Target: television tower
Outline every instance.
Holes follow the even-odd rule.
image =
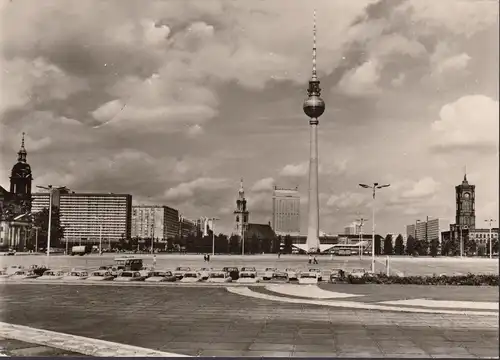
[[[325,102],[320,98],[321,93],[320,82],[317,76],[316,69],[316,10],[314,10],[313,21],[313,39],[312,62],[312,76],[310,80],[307,92],[308,98],[304,101],[303,108],[304,113],[310,118],[309,122],[310,128],[310,149],[309,172],[308,211],[308,227],[306,244],[309,252],[314,252],[318,251],[320,247],[319,236],[319,201],[318,178],[318,147],[317,130],[319,122],[318,118],[325,112]]]

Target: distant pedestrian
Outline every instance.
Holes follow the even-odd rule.
[[[207,254],[204,254],[204,262],[207,262]]]
[[[308,258],[308,263],[311,264],[312,262],[312,258],[310,254]]]
[[[156,267],[156,254],[154,254],[153,257],[153,267]]]
[[[281,252],[278,252],[278,260],[280,258],[281,254]]]
[[[314,264],[318,264],[318,262],[316,256],[314,256],[313,261]]]
[[[210,256],[211,255],[207,254],[207,262],[210,262]]]

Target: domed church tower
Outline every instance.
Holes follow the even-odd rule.
[[[20,207],[21,212],[26,213],[31,211],[31,205],[32,199],[31,194],[32,180],[33,180],[30,166],[27,162],[26,158],[27,156],[27,152],[24,145],[24,137],[25,133],[23,133],[21,147],[18,153],[18,161],[12,168],[10,180],[10,192],[13,201],[17,203]]]

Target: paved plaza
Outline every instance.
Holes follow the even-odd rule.
[[[292,294],[286,284],[255,287],[126,286],[85,286],[0,283],[2,302],[0,318],[5,324],[0,324],[0,337],[9,332],[5,327],[9,324],[53,331],[53,337],[67,336],[82,337],[112,343],[127,344],[134,349],[150,349],[160,354],[169,353],[193,356],[331,356],[358,357],[498,357],[498,311],[491,316],[491,309],[473,309],[468,312],[448,314],[446,309],[428,309],[418,313],[409,312],[372,310],[331,306],[336,300],[335,293],[351,294],[347,301],[371,304],[387,300],[429,298],[440,302],[455,297],[465,302],[477,299],[484,303],[498,301],[498,288],[451,287],[448,296],[445,287],[350,285],[323,284],[319,287],[314,286],[302,287],[305,291],[301,294]],[[77,349],[88,355],[101,356],[99,344]],[[324,292],[331,292],[332,298],[316,300]],[[62,340],[58,340],[58,344],[67,344]]]

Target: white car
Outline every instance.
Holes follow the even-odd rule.
[[[256,273],[248,272],[240,272],[238,280],[235,280],[239,283],[258,283],[259,281],[259,280],[256,275]]]
[[[299,284],[317,284],[318,282],[318,277],[319,277],[317,272],[312,272],[308,271],[310,272],[301,272],[298,277],[298,280]]]
[[[88,278],[89,276],[88,272],[86,271],[72,270],[63,277],[62,280],[67,281],[73,281],[84,280]]]
[[[196,270],[199,274],[203,281],[208,279],[211,272],[212,271],[208,268],[201,268],[197,270]]]
[[[5,270],[8,275],[11,275],[20,270],[22,270],[25,268],[21,265],[12,265],[5,269]]]
[[[144,280],[147,282],[175,282],[177,278],[173,275],[171,271],[153,271],[148,274],[148,277]]]
[[[275,275],[277,271],[277,268],[271,267],[273,268],[266,268],[262,277],[263,280],[272,280]]]
[[[62,279],[65,274],[63,271],[59,270],[48,270],[44,272],[42,276],[38,277],[38,279],[43,280],[58,280]]]
[[[355,268],[357,269],[352,269],[349,274],[353,277],[360,278],[364,276],[367,273],[365,269],[359,268]]]
[[[141,281],[145,280],[145,276],[143,275],[138,271],[123,271],[116,277],[114,281],[121,282]]]
[[[291,268],[287,268],[285,271],[285,272],[287,276],[287,280],[289,281],[293,281],[298,280],[298,271],[295,269]]]
[[[85,280],[94,281],[109,281],[114,280],[114,276],[112,275],[110,271],[104,270],[98,270],[93,272],[92,272],[88,278]]]
[[[4,270],[1,270],[0,273],[0,279],[3,279],[8,278],[12,275],[6,272],[8,271]]]
[[[31,279],[35,279],[39,277],[41,277],[32,271],[28,270],[19,270],[9,277],[14,280]]]
[[[322,270],[318,268],[309,268],[308,270],[309,272],[313,272],[318,274],[318,281],[322,281]]]
[[[177,279],[182,279],[187,272],[191,272],[192,271],[190,267],[178,267],[173,271],[174,277],[175,275]]]
[[[232,282],[232,278],[231,277],[227,272],[217,271],[212,271],[214,272],[210,272],[207,282],[212,283],[225,283]]]
[[[201,276],[195,271],[188,271],[184,272],[183,276],[180,281],[180,282],[187,283],[193,283],[202,281]]]

